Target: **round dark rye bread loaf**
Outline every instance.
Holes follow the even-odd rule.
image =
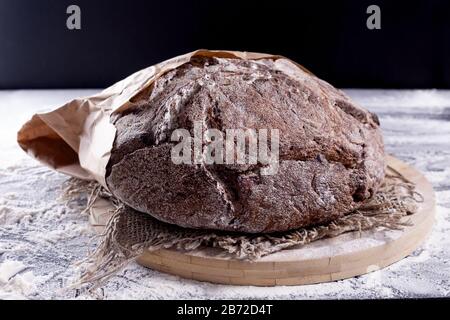
[[[159,220],[185,227],[239,231],[252,233],[281,231],[329,222],[355,209],[374,194],[384,178],[384,147],[377,117],[355,104],[342,92],[307,72],[299,70],[296,74],[281,71],[275,61],[269,59],[254,61],[234,59],[199,57],[165,74],[156,81],[151,89],[139,95],[131,108],[114,119],[117,133],[107,171],[107,184],[113,194],[132,208],[150,214]],[[271,175],[261,175],[262,164],[251,165],[201,164],[173,164],[170,151],[177,142],[171,142],[171,133],[178,128],[184,128],[192,132],[194,121],[201,121],[204,128],[214,128],[225,132],[227,128],[279,129],[280,137],[278,173]]]

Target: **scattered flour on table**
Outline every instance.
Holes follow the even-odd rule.
[[[439,118],[445,113],[450,120],[450,91],[385,91],[351,90],[349,94],[362,104],[380,115],[388,151],[422,171],[435,187],[437,201],[436,224],[428,240],[409,257],[385,269],[372,272],[366,275],[335,282],[303,286],[281,287],[247,287],[218,285],[183,279],[148,269],[133,263],[110,280],[100,293],[105,299],[254,299],[344,299],[439,296],[450,297],[450,161],[450,121]],[[92,93],[94,91],[53,91],[49,92],[33,91],[0,91],[0,149],[3,153],[0,159],[0,299],[93,299],[88,295],[66,287],[76,281],[79,272],[75,263],[81,260],[96,243],[95,234],[89,226],[88,217],[80,214],[86,202],[85,196],[74,200],[67,205],[59,199],[63,185],[67,177],[44,167],[28,157],[17,145],[15,139],[17,130],[26,119],[43,107],[60,104],[74,97]],[[394,113],[401,111],[402,115],[399,119]]]

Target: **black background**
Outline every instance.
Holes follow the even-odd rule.
[[[450,1],[366,1],[362,0],[334,1],[313,0],[303,1],[261,1],[211,0],[207,1],[81,0],[0,0],[0,88],[36,88],[105,87],[142,68],[179,54],[201,48],[265,52],[284,55],[302,64],[319,76],[339,87],[416,88],[450,88]],[[80,5],[82,15],[82,30],[71,31],[66,28],[66,8],[71,4]],[[381,9],[381,30],[370,30],[366,28],[367,6],[377,4]]]

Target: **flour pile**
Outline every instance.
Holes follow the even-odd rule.
[[[27,268],[21,261],[7,260],[0,264],[0,287],[2,287],[2,290],[0,290],[0,300],[5,299],[24,299],[28,296],[36,292],[37,288],[37,284],[41,279],[37,278],[32,271],[27,271],[26,272]]]

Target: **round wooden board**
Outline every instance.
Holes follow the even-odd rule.
[[[420,204],[418,212],[407,218],[413,224],[401,230],[376,230],[360,232],[352,232],[333,238],[320,240],[301,247],[284,250],[264,257],[252,262],[239,260],[219,253],[218,249],[204,248],[188,252],[171,249],[146,252],[136,260],[142,265],[160,271],[186,278],[224,284],[265,286],[286,285],[300,285],[333,281],[356,276],[383,268],[406,257],[412,252],[423,242],[430,231],[434,221],[435,201],[432,186],[420,172],[400,160],[389,156],[387,159],[389,166],[398,171],[408,179],[416,184],[417,191],[423,195],[425,201]],[[93,226],[99,231],[103,229],[109,217],[108,210],[110,203],[100,198],[95,203],[91,210],[90,220]]]

